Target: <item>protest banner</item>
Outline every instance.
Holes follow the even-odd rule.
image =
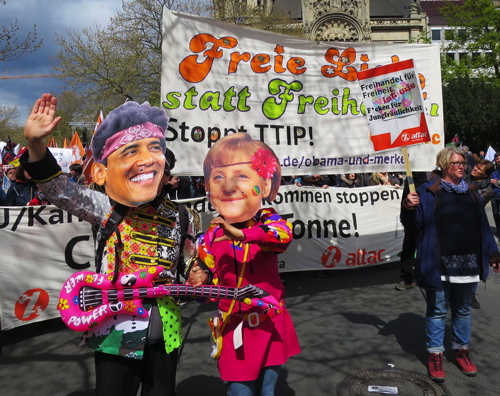
[[[92,231],[89,224],[54,206],[34,206],[30,207],[0,207],[0,228],[3,236],[0,242],[2,257],[0,261],[0,304],[2,308],[2,329],[7,329],[26,324],[59,317],[59,313],[56,309],[59,293],[65,280],[74,272],[94,268]]]
[[[182,175],[201,175],[203,160],[209,148],[224,135],[239,131],[246,132],[270,145],[280,159],[284,175],[331,174],[350,172],[399,171],[404,170],[404,162],[400,150],[392,149],[380,154],[375,152],[369,138],[370,133],[366,116],[366,107],[358,81],[358,72],[412,58],[418,66],[418,83],[424,95],[424,104],[430,137],[430,143],[409,147],[414,170],[429,171],[434,168],[435,155],[443,145],[444,137],[439,46],[423,44],[393,44],[316,42],[248,28],[236,25],[184,14],[173,14],[165,8],[164,18],[161,104],[171,119],[167,133],[167,144],[177,155],[176,173]]]
[[[403,61],[359,72],[358,79],[365,103],[366,112],[370,131],[370,137],[375,151],[379,151],[428,142],[431,140],[427,123],[425,111],[413,59]]]
[[[323,188],[297,187],[293,185],[281,186],[276,199],[270,204],[264,201],[263,208],[271,206],[284,218],[292,224],[294,241],[285,253],[279,255],[280,272],[334,269],[344,269],[357,268],[368,265],[381,264],[398,261],[402,243],[403,229],[399,219],[399,213],[402,190],[386,186],[376,186],[357,188]],[[217,214],[206,199],[193,203],[192,207],[200,213],[203,225],[209,224],[210,220]]]
[[[402,242],[403,233],[399,218],[399,210],[402,191],[393,187],[377,186],[351,189],[343,188],[301,188],[290,185],[281,187],[275,202],[263,203],[263,207],[271,206],[293,225],[294,240],[285,253],[278,256],[280,272],[350,269],[398,261],[398,255]],[[7,329],[29,323],[59,317],[56,308],[61,287],[68,277],[77,271],[94,269],[93,239],[90,225],[53,206],[35,207],[0,207],[0,227],[2,234],[0,245],[2,256],[0,263],[0,304],[2,308],[2,329]],[[205,198],[186,202],[201,213],[203,229],[217,214]]]

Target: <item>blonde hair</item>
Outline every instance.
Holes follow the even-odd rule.
[[[380,185],[382,181],[382,184],[389,182],[389,177],[388,173],[384,172],[373,172],[371,176],[371,177],[376,184],[379,185]],[[382,174],[385,173],[385,175]]]
[[[441,170],[446,169],[450,166],[450,161],[451,157],[453,154],[457,154],[463,157],[464,161],[466,160],[465,153],[460,149],[453,147],[445,147],[437,153],[436,158],[436,166],[438,166]]]
[[[281,180],[281,169],[278,157],[268,145],[258,140],[253,140],[249,134],[244,132],[239,132],[226,136],[217,142],[210,148],[204,161],[203,167],[206,189],[210,188],[210,179],[212,168],[233,163],[238,152],[243,152],[247,154],[251,157],[259,149],[264,149],[269,151],[276,160],[276,169],[271,178],[271,189],[269,195],[265,199],[271,202],[276,198],[279,188]]]

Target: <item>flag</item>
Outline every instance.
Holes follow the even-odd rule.
[[[63,144],[63,148],[68,148],[67,141],[66,137],[65,139],[64,137]]]
[[[91,182],[92,180],[91,171],[93,163],[92,142],[94,136],[98,128],[104,119],[104,117],[102,111],[98,115],[95,127],[89,144],[86,149],[86,156],[85,160],[83,164],[83,174],[85,177],[87,181]]]
[[[77,132],[74,132],[73,136],[69,144],[68,148],[72,150],[73,154],[72,155],[72,164],[75,163],[83,163],[83,157],[84,157],[86,153],[80,138]]]
[[[6,194],[12,183],[11,182],[4,173],[2,183],[2,189]]]
[[[20,158],[22,155],[27,149],[27,147],[23,147],[25,148],[20,149],[18,153],[15,157],[9,164],[15,167],[16,167],[20,165]]]
[[[1,154],[2,156],[2,164],[5,165],[10,164],[10,162],[14,160],[16,156],[14,150],[14,149],[16,145],[10,138],[10,136],[9,136],[6,144],[3,149]]]
[[[491,145],[490,147],[489,145],[487,152],[485,156],[485,159],[490,161],[494,161],[495,154],[496,152]]]
[[[56,142],[54,137],[52,136],[50,137],[49,138],[47,143],[47,147],[56,148],[58,148],[58,146]]]
[[[455,134],[455,135],[450,142],[445,144],[445,147],[457,147],[461,146],[461,142],[460,142],[458,134]]]

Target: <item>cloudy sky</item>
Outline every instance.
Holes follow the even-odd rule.
[[[50,57],[58,54],[58,46],[54,40],[54,33],[63,34],[69,29],[80,29],[91,26],[97,22],[103,27],[107,25],[110,17],[116,15],[117,10],[121,10],[121,0],[8,0],[6,5],[0,4],[0,27],[9,25],[16,20],[20,29],[18,35],[20,41],[25,37],[24,33],[32,29],[33,24],[37,25],[38,37],[44,39],[42,47],[33,53],[25,55],[18,60],[0,62],[0,77],[7,76],[48,74],[54,73],[50,67]],[[62,89],[62,82],[55,78],[24,78],[22,79],[0,79],[0,104],[6,106],[18,106],[20,115],[18,123],[23,124],[33,103],[42,93],[51,92],[59,93]]]

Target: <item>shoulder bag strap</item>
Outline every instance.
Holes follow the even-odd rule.
[[[107,241],[116,229],[123,219],[130,208],[120,203],[118,203],[113,207],[112,212],[107,221],[105,227],[101,226],[98,232],[97,237],[97,247],[95,259],[96,272],[100,273],[102,265],[102,259],[105,246]]]

